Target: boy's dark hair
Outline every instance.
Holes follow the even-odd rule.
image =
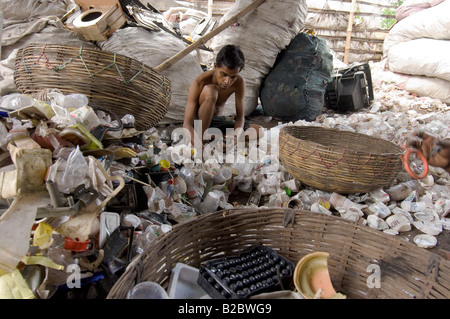
[[[234,45],[226,45],[221,49],[217,55],[216,59],[216,63],[217,67],[222,67],[220,66],[225,65],[228,69],[232,69],[239,68],[239,72],[244,68],[245,62],[244,54],[243,53],[238,46]]]

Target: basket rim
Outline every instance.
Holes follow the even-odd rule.
[[[63,94],[76,93],[85,94],[93,105],[103,107],[113,111],[119,118],[129,113],[135,117],[135,128],[144,131],[157,124],[165,117],[170,108],[172,92],[172,84],[169,78],[143,62],[123,54],[81,45],[69,45],[49,43],[31,43],[18,49],[14,63],[14,82],[19,92],[31,95],[43,96],[49,89],[59,89]]]
[[[432,280],[431,287],[437,286],[435,295],[430,290],[422,291],[425,296],[432,297],[450,291],[450,287],[447,282],[448,276],[445,270],[450,268],[450,262],[437,254],[426,249],[418,247],[412,243],[392,236],[366,226],[351,222],[336,216],[329,216],[309,211],[287,208],[235,208],[197,216],[174,226],[171,231],[157,238],[148,245],[142,254],[136,257],[130,264],[108,294],[107,299],[119,298],[130,285],[145,280],[157,281],[162,284],[170,275],[171,270],[177,262],[188,261],[188,265],[198,262],[199,264],[214,257],[212,254],[203,255],[206,259],[200,256],[210,250],[209,241],[201,242],[202,232],[197,232],[206,226],[214,224],[216,228],[227,227],[232,229],[230,234],[225,233],[219,234],[212,232],[211,236],[228,236],[237,240],[242,229],[246,229],[241,245],[228,247],[237,251],[245,248],[254,240],[258,241],[263,237],[264,244],[274,248],[283,255],[286,253],[293,258],[299,259],[301,255],[311,251],[330,251],[334,245],[344,252],[348,252],[355,248],[354,255],[342,256],[337,252],[334,269],[343,276],[352,277],[352,270],[345,274],[341,267],[361,254],[367,260],[376,260],[390,262],[401,258],[407,262],[404,266],[411,270],[414,263],[420,267],[414,270],[420,278]],[[440,268],[439,277],[443,282],[436,277],[428,274],[427,262],[440,260]],[[247,230],[245,226],[247,217],[256,220],[254,231],[259,234],[257,238],[244,236]],[[311,226],[304,238],[305,242],[299,246],[290,246],[299,243],[294,235],[299,233],[307,225]],[[375,235],[373,247],[368,255],[364,255],[364,244],[369,237]],[[383,291],[377,292],[371,297],[385,294],[389,295],[390,289],[383,287]],[[349,242],[339,243],[334,242],[343,236],[347,238]],[[278,236],[266,238],[265,230]],[[287,247],[271,246],[285,241]],[[222,241],[214,241],[210,244],[214,251],[216,244]],[[359,269],[361,265],[353,266],[364,272],[366,268],[365,263],[363,269]],[[422,285],[412,283],[414,287],[422,289]],[[146,269],[146,262],[150,262],[151,269]],[[290,212],[294,212],[294,219],[290,220]],[[405,273],[404,281],[411,275]],[[187,243],[185,231],[189,234]],[[323,235],[326,240],[321,242]],[[250,231],[254,230],[250,225]],[[439,283],[434,286],[433,282]]]
[[[403,155],[404,151],[402,147],[392,142],[382,138],[348,130],[339,129],[335,128],[327,128],[319,126],[288,125],[280,130],[279,136],[280,140],[285,135],[289,135],[293,139],[303,142],[314,147],[315,148],[322,147],[327,149],[327,152],[341,154],[343,148],[335,146],[330,146],[316,142],[311,140],[305,139],[300,138],[293,135],[289,132],[289,128],[310,128],[318,130],[326,131],[330,132],[347,134],[364,138],[374,141],[382,142],[387,146],[398,149],[398,152],[371,152],[352,149],[350,148],[345,150],[358,154],[381,156]],[[280,144],[280,151],[282,148]],[[399,161],[401,160],[399,157]]]

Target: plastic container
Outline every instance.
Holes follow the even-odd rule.
[[[154,282],[141,282],[133,287],[127,294],[127,299],[169,299],[168,295],[164,288],[158,284]]]
[[[197,282],[199,274],[199,269],[190,266],[182,263],[177,263],[172,271],[172,274],[169,282],[168,293],[169,298],[174,299],[210,299],[210,297],[205,291]]]

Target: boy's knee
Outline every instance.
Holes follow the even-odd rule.
[[[213,85],[205,85],[200,95],[200,104],[207,102],[208,103],[215,103],[217,100],[218,96],[218,92],[217,88]]]

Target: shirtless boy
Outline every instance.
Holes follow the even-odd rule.
[[[198,76],[192,83],[189,90],[187,100],[183,127],[189,131],[192,145],[203,145],[203,135],[208,128],[213,127],[220,129],[225,134],[228,128],[234,128],[237,134],[242,133],[252,126],[258,133],[260,126],[246,123],[244,116],[244,105],[245,83],[243,77],[239,74],[244,67],[245,63],[244,55],[238,47],[233,45],[228,45],[223,47],[217,55],[214,65],[214,69],[205,72]],[[222,116],[226,101],[233,93],[235,96],[235,111],[236,113],[235,122],[230,121],[226,121],[224,116]],[[201,132],[194,132],[194,120],[201,120]],[[235,142],[238,135],[235,134]]]

